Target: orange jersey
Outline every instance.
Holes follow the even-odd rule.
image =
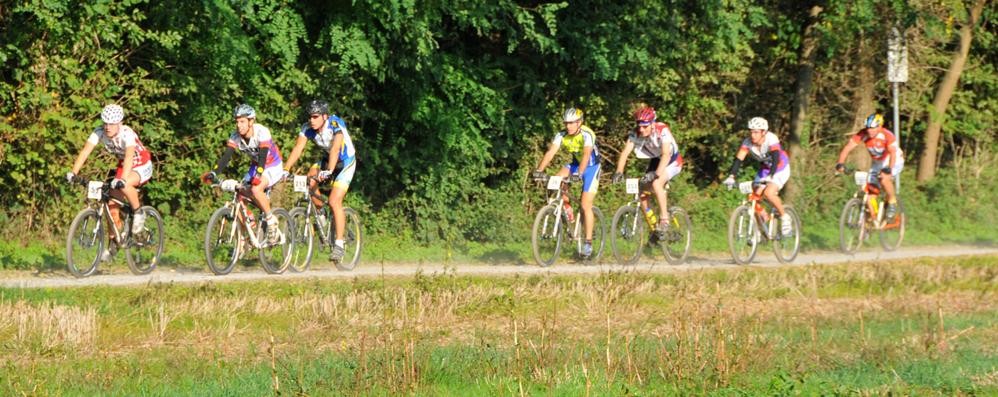
[[[851,139],[857,144],[864,143],[873,160],[880,161],[888,159],[889,150],[892,146],[895,150],[899,149],[899,144],[894,134],[885,128],[873,129],[866,128],[856,133]]]

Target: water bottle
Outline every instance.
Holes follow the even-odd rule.
[[[644,215],[646,222],[649,226],[650,228],[654,229],[657,225],[657,217],[652,208],[648,208],[647,210],[646,208]]]
[[[249,211],[244,205],[243,209],[243,213],[245,221],[249,228],[252,229],[256,226],[254,217],[251,211]]]
[[[878,215],[879,209],[879,204],[877,198],[877,196],[871,196],[870,198],[871,210],[872,219],[876,220]]]
[[[564,210],[566,218],[569,223],[574,222],[574,215],[572,211],[572,208],[569,202],[565,202],[564,205]]]

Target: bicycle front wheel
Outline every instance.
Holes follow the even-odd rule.
[[[626,205],[619,208],[616,212],[613,219],[610,234],[610,242],[613,255],[619,264],[624,265],[633,265],[640,258],[646,238],[646,226],[640,210],[637,206]]]
[[[93,274],[97,269],[102,251],[105,245],[105,233],[103,224],[96,210],[88,208],[78,213],[71,224],[67,238],[66,255],[68,271],[76,277],[86,277]]]
[[[535,219],[532,230],[532,245],[534,257],[538,264],[543,267],[549,266],[555,262],[560,252],[564,234],[564,225],[558,217],[555,205],[547,205],[540,209]]]
[[[259,260],[265,271],[270,274],[280,274],[285,272],[290,264],[290,255],[293,249],[293,225],[289,212],[282,208],[272,209],[272,215],[277,218],[277,226],[279,230],[279,240],[277,244],[271,245],[265,245],[259,251]]]
[[[691,222],[688,214],[683,208],[677,207],[673,207],[669,209],[669,228],[659,243],[668,262],[673,265],[681,264],[685,262],[688,256],[692,243],[692,231]]]
[[[753,219],[753,209],[748,205],[741,205],[733,211],[729,220],[728,233],[728,242],[730,251],[736,264],[741,265],[750,264],[756,254],[760,238],[759,233]]]
[[[798,215],[793,207],[789,205],[784,205],[784,212],[789,215],[791,219],[790,233],[783,234],[783,227],[782,222],[777,218],[775,234],[777,234],[773,242],[773,247],[777,260],[782,263],[789,263],[793,261],[799,253],[801,233],[801,223]]]
[[[310,218],[306,216],[306,209],[302,207],[298,207],[291,210],[289,214],[293,226],[291,236],[294,243],[289,261],[289,266],[292,272],[303,272],[307,270],[313,257],[316,240],[313,225]]]
[[[900,198],[898,198],[897,205],[898,207],[894,219],[888,221],[879,231],[879,237],[881,245],[885,251],[893,251],[900,247],[905,233],[906,215]]]
[[[217,275],[224,275],[231,272],[239,258],[240,252],[244,247],[244,243],[238,222],[234,220],[231,207],[222,207],[215,211],[209,220],[206,230],[204,245],[206,261],[210,270]]]
[[[148,274],[155,269],[161,257],[163,249],[164,237],[163,221],[161,215],[152,206],[143,206],[138,211],[145,214],[146,218],[143,229],[138,233],[131,233],[131,240],[126,250],[126,255],[128,264],[133,274],[140,275]]]
[[[843,253],[850,254],[854,254],[862,244],[865,237],[866,229],[866,218],[864,205],[859,198],[851,198],[845,205],[841,214],[839,224],[839,231],[840,249]]]
[[[344,255],[340,261],[334,263],[338,270],[347,271],[354,269],[359,261],[361,255],[362,243],[362,230],[359,213],[351,208],[344,208],[344,214],[346,218],[344,236]]]

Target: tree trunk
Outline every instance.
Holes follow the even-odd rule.
[[[977,0],[971,10],[969,18],[960,30],[960,38],[959,47],[954,54],[951,64],[938,88],[929,116],[929,121],[925,136],[924,150],[918,167],[917,180],[922,182],[932,179],[935,175],[937,164],[937,154],[941,133],[941,128],[945,118],[945,112],[949,102],[956,88],[963,70],[969,53],[973,30],[975,27],[987,0]]]
[[[853,122],[847,136],[841,139],[842,145],[853,134],[864,127],[866,118],[877,109],[874,105],[875,79],[871,51],[870,38],[864,36],[860,38],[858,54],[859,63],[858,70],[859,89],[854,94],[854,101],[856,105]],[[869,168],[871,164],[871,160],[866,150],[854,149],[849,155],[847,162],[855,164],[857,169],[862,170]]]
[[[815,5],[810,8],[808,20],[804,28],[800,51],[798,74],[796,84],[795,95],[790,122],[790,133],[788,138],[789,146],[789,155],[795,169],[801,169],[802,142],[802,135],[807,114],[815,64],[816,50],[818,43],[814,27],[819,21],[818,16],[823,9],[819,5]],[[795,183],[789,183],[785,194],[788,201],[793,201],[799,190],[799,186]]]

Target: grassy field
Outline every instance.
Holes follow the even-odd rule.
[[[703,270],[672,274],[610,273],[593,276],[543,276],[492,278],[439,274],[389,278],[147,286],[126,288],[0,289],[0,395],[528,395],[747,395],[883,395],[998,395],[998,256],[774,269]]]

